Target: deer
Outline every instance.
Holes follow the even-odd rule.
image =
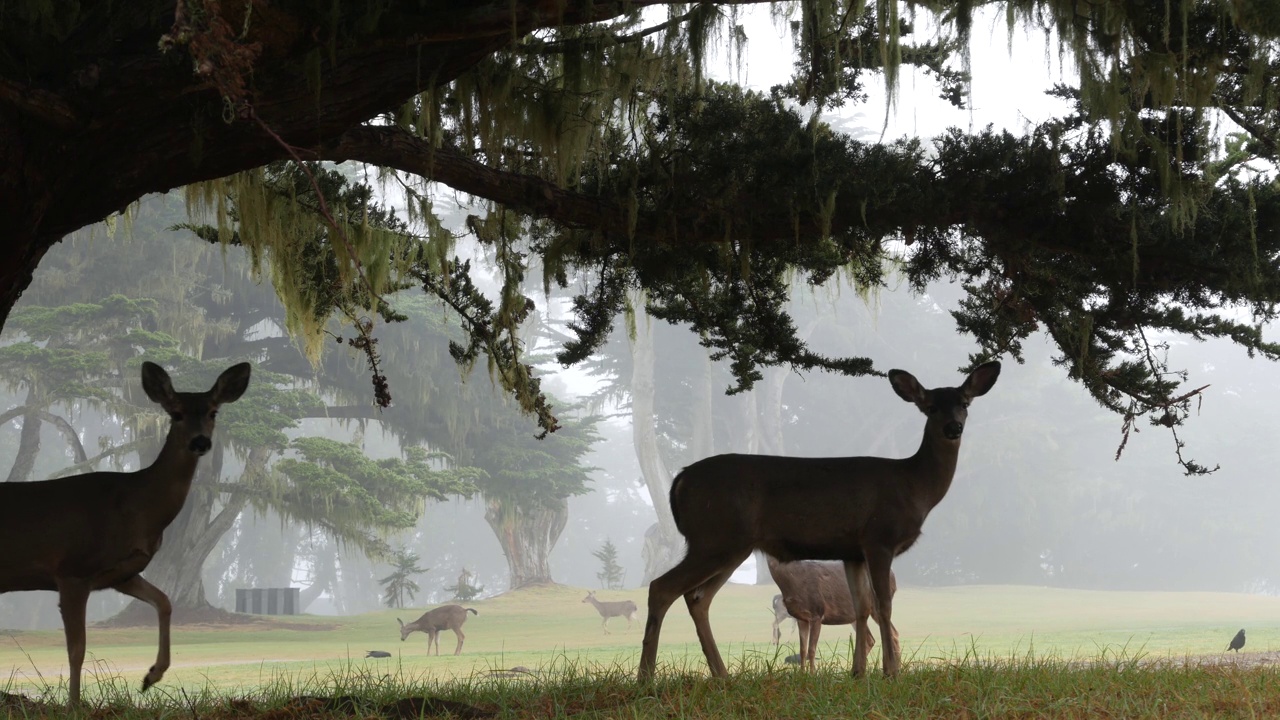
[[[596,598],[594,591],[589,591],[581,603],[591,603],[600,615],[602,619],[602,627],[605,634],[612,634],[607,625],[608,620],[613,617],[625,617],[628,623],[627,630],[630,631],[633,622],[638,608],[635,602],[631,600],[615,601],[601,601]]]
[[[855,624],[856,614],[842,563],[827,561],[800,561],[781,563],[771,556],[766,556],[769,569],[775,582],[783,592],[775,598],[775,618],[779,602],[783,605],[784,617],[796,618],[798,627],[801,664],[811,670],[815,670],[816,648],[822,625],[836,625]],[[867,629],[865,633],[866,645],[869,651],[875,644],[874,634]],[[879,626],[883,624],[873,603],[869,613]],[[896,595],[896,577],[890,572],[890,596]],[[891,632],[896,650],[900,649],[896,627]],[[780,633],[775,619],[775,646],[778,644]]]
[[[478,616],[478,611],[473,608],[466,608],[457,604],[449,604],[437,607],[424,613],[416,620],[406,625],[399,617],[398,619],[402,643],[412,633],[418,631],[424,632],[428,637],[428,654],[431,654],[431,647],[435,645],[435,655],[439,655],[438,633],[446,629],[453,630],[457,640],[454,656],[460,655],[465,638],[462,627],[467,618],[467,612]]]
[[[959,387],[925,389],[911,373],[895,369],[886,374],[897,396],[915,405],[927,417],[919,450],[908,458],[856,457],[814,458],[736,454],[715,455],[690,464],[674,478],[668,497],[677,529],[686,539],[686,555],[677,565],[650,583],[646,623],[638,674],[640,682],[655,676],[659,637],[664,616],[675,599],[683,595],[712,675],[722,678],[728,675],[709,625],[709,609],[713,599],[739,565],[757,548],[783,562],[808,559],[842,561],[853,604],[856,628],[853,676],[866,674],[868,621],[873,606],[880,619],[883,671],[888,678],[898,675],[901,661],[892,637],[891,562],[915,543],[930,511],[945,497],[953,478],[970,401],[989,392],[999,376],[1000,364],[994,361],[976,366]]]
[[[206,392],[176,392],[164,368],[146,361],[141,366],[142,387],[147,397],[162,407],[172,420],[163,446],[152,464],[135,472],[99,471],[42,481],[0,483],[0,592],[57,591],[69,661],[69,704],[75,708],[81,702],[81,672],[86,649],[86,605],[91,592],[110,588],[151,605],[157,611],[159,636],[157,659],[143,678],[142,691],[159,682],[170,665],[170,623],[172,607],[166,594],[141,576],[160,547],[163,533],[185,503],[200,458],[212,448],[212,437],[219,408],[240,398],[249,385],[251,366],[243,362],[224,371]]]
[[[782,593],[774,594],[771,604],[771,611],[773,615],[772,630],[773,644],[776,646],[780,645],[781,631],[780,627],[786,620],[790,619],[795,620],[788,611],[785,605]]]

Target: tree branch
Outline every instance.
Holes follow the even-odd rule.
[[[0,103],[13,107],[20,113],[63,131],[70,131],[81,125],[81,119],[71,106],[57,94],[29,86],[0,76]]]

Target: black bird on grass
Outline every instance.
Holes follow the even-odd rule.
[[[1240,649],[1244,647],[1246,641],[1245,634],[1245,630],[1241,629],[1229,643],[1228,650],[1234,650],[1238,653]]]
[[[386,651],[374,650],[368,650],[365,658],[387,658],[391,657],[391,653]]]

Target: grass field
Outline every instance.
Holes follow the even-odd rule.
[[[1236,667],[1182,667],[1189,656],[1218,656],[1241,626],[1248,629],[1247,653],[1262,661],[1280,645],[1280,598],[1218,593],[1095,592],[1023,587],[902,588],[894,610],[908,671],[900,681],[849,680],[849,629],[826,627],[819,653],[828,671],[809,678],[785,671],[770,641],[770,587],[728,586],[717,596],[711,617],[725,661],[742,673],[730,683],[704,679],[705,665],[683,603],[674,605],[664,628],[661,661],[671,675],[658,686],[645,690],[631,681],[638,657],[643,618],[627,633],[624,619],[611,620],[612,635],[602,634],[595,609],[580,602],[586,591],[564,587],[534,588],[471,604],[481,613],[467,619],[464,655],[453,657],[454,636],[446,630],[440,638],[444,656],[427,656],[424,634],[400,643],[395,617],[411,620],[420,610],[382,612],[347,618],[301,616],[258,627],[175,627],[172,667],[159,687],[144,698],[133,691],[155,654],[155,629],[90,629],[84,693],[92,701],[161,703],[180,697],[271,697],[348,692],[352,687],[409,689],[506,708],[535,703],[534,717],[574,715],[556,703],[582,704],[575,712],[653,716],[752,717],[776,695],[785,703],[783,716],[816,717],[873,711],[892,716],[1091,716],[1102,710],[1091,705],[1115,694],[1108,715],[1169,717],[1167,702],[1181,702],[1192,714],[1273,714],[1280,709],[1280,684],[1270,664]],[[15,633],[0,637],[0,669],[9,670],[1,691],[59,698],[66,661],[61,631]],[[533,682],[490,679],[489,671],[523,665],[545,673]],[[1242,706],[1220,703],[1198,710],[1193,698],[1214,697],[1219,684],[1223,698],[1241,698]],[[603,599],[633,598],[644,609],[644,591],[603,593]],[[392,651],[390,660],[363,659],[369,649]],[[787,626],[783,643],[794,647],[795,633]],[[1146,676],[1156,685],[1127,686]],[[1168,660],[1152,667],[1135,661]]]

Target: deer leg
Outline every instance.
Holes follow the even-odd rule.
[[[139,575],[135,575],[130,579],[113,586],[115,590],[143,601],[152,606],[157,612],[159,633],[157,659],[155,663],[144,677],[142,687],[143,692],[161,679],[170,665],[170,644],[171,604],[165,593]]]
[[[608,616],[602,616],[602,627],[605,634],[611,634],[607,626]]]
[[[457,643],[454,654],[455,656],[460,655],[463,645],[465,636],[460,626],[453,629],[457,638]],[[437,644],[437,655],[438,653],[438,642]]]
[[[662,622],[671,605],[677,598],[698,587],[722,571],[729,564],[720,557],[711,556],[695,557],[690,553],[673,568],[650,583],[646,623],[638,674],[639,681],[651,680],[656,670],[658,645]]]
[[[685,594],[686,604],[693,619],[699,640],[709,665],[712,675],[718,677],[728,677],[728,672],[716,645],[709,623],[709,609],[715,594],[728,580],[741,560]]]
[[[847,583],[850,591],[854,613],[855,644],[852,675],[859,678],[865,674],[868,654],[870,650],[867,640],[871,637],[868,621],[873,599],[865,562],[845,561],[844,565]]]
[[[887,677],[894,677],[899,673],[900,661],[894,636],[891,616],[893,596],[891,574],[892,553],[888,551],[868,553],[868,569],[874,594],[877,622],[880,626],[882,645],[882,657],[884,672]]]
[[[86,649],[86,610],[90,589],[88,585],[77,581],[64,581],[59,578],[58,583],[60,613],[64,624],[64,630],[69,662],[69,705],[77,708],[80,704],[80,688],[81,672]]]
[[[823,617],[811,618],[809,625],[809,637],[807,651],[802,659],[807,665],[808,670],[812,671],[816,671],[816,649],[820,635]]]
[[[864,630],[863,633],[865,636],[864,640],[868,651],[873,650],[876,643],[875,634],[870,629],[869,624]],[[856,631],[856,624],[855,629]]]
[[[809,632],[808,629],[809,625],[808,621],[797,617],[796,619],[798,631],[798,647],[799,661],[798,666],[803,669],[807,652]]]

